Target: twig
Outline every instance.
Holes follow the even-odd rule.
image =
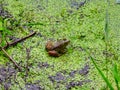
[[[2,50],[9,59],[15,66],[16,67],[21,71],[22,71],[22,68],[19,66],[18,65],[12,58],[10,55],[9,57],[9,55],[5,50],[4,48],[1,48]]]
[[[29,73],[29,65],[30,53],[30,49],[32,48],[26,48],[26,55],[27,53],[26,57],[27,61],[26,60],[26,65],[25,68],[26,66],[25,76],[27,77]],[[26,82],[26,77],[25,80]]]
[[[22,68],[13,60],[11,56],[9,56],[9,54],[4,50],[11,46],[14,46],[18,43],[36,34],[36,32],[34,32],[25,37],[17,40],[13,42],[9,43],[8,43],[6,39],[7,44],[3,47],[1,47],[1,49],[9,59],[15,66],[17,68],[21,71],[22,71]]]
[[[27,36],[22,38],[10,43],[8,43],[2,48],[6,49],[11,46],[14,46],[18,43],[25,40],[26,39],[36,34],[36,32],[34,32],[32,33]]]
[[[26,54],[26,59],[29,60],[30,58],[30,49],[32,48],[26,48],[26,52],[27,56]]]

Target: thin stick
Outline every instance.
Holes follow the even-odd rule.
[[[30,53],[30,48],[26,48],[26,55],[27,53],[26,57],[27,61],[26,62],[26,75],[25,76],[27,77],[29,73],[29,65]],[[26,77],[25,80],[26,82]]]
[[[9,43],[8,43],[6,39],[7,44],[3,47],[1,47],[2,50],[9,59],[15,66],[16,67],[21,71],[22,71],[22,68],[13,60],[11,56],[9,56],[9,54],[4,50],[11,46],[14,46],[18,43],[25,40],[26,39],[36,34],[36,32],[34,32],[25,37],[17,40],[13,42]]]
[[[9,55],[5,50],[4,48],[1,48],[4,53],[15,66],[16,67],[21,71],[22,71],[22,68],[19,66],[18,65],[12,58],[10,55],[9,57]]]
[[[2,48],[6,49],[11,46],[14,46],[18,43],[25,40],[26,39],[36,34],[36,32],[34,32],[32,33],[27,36],[22,38],[10,43],[7,44]]]

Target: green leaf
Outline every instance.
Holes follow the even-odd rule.
[[[120,76],[118,72],[117,65],[115,63],[113,70],[113,74],[115,78],[119,81],[120,81]]]
[[[91,59],[94,65],[98,71],[100,75],[101,75],[103,79],[106,83],[110,89],[110,90],[114,90],[114,88],[113,88],[111,83],[109,82],[108,77],[107,79],[101,70],[100,70],[95,62],[93,57],[90,56]]]
[[[116,83],[116,85],[118,89],[119,90],[120,88],[119,89],[119,84],[118,84],[120,80],[120,76],[118,72],[117,65],[115,63],[113,70],[114,79]]]
[[[0,31],[3,31],[4,30],[2,21],[0,21]]]
[[[105,29],[104,27],[105,35],[105,40],[107,43],[108,39],[108,35],[109,31],[108,26],[108,10],[106,10],[106,14],[105,21]]]

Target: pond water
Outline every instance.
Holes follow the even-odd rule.
[[[7,36],[8,42],[11,42],[23,37],[24,37],[30,33],[35,31],[36,35],[27,39],[23,42],[19,43],[14,47],[11,47],[6,50],[11,57],[22,67],[23,71],[24,72],[20,72],[16,69],[14,69],[14,65],[0,52],[1,56],[0,57],[1,62],[0,75],[0,89],[23,90],[99,90],[106,89],[106,85],[98,72],[91,61],[88,53],[95,58],[95,61],[100,69],[105,73],[109,71],[109,78],[112,84],[116,86],[112,77],[111,70],[109,70],[106,69],[106,54],[108,57],[109,61],[107,64],[110,69],[112,68],[113,60],[117,59],[120,60],[119,57],[120,52],[119,49],[119,42],[118,37],[120,36],[119,29],[119,23],[120,17],[119,10],[120,6],[116,5],[112,0],[110,0],[110,4],[108,12],[110,16],[109,15],[110,42],[109,50],[106,52],[106,46],[104,32],[105,20],[105,16],[107,5],[104,0],[97,1],[99,0],[39,0],[5,0],[1,1],[3,8],[0,7],[0,16],[5,19],[9,18],[8,22],[7,27],[13,33]],[[67,52],[61,56],[57,58],[51,57],[48,54],[45,49],[46,42],[49,40],[55,41],[59,39],[66,39],[70,40],[70,44],[67,47]],[[118,64],[119,67],[119,63]]]

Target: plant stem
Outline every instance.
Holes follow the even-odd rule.
[[[13,60],[11,56],[9,56],[9,55],[5,50],[4,48],[1,48],[4,53],[15,66],[16,67],[21,71],[22,71],[22,68]]]

